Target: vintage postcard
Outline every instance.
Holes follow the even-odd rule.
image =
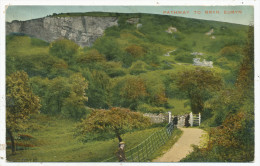
[[[257,64],[259,49],[255,47],[259,40],[259,22],[255,20],[259,15],[259,3],[255,1],[242,2],[238,1],[209,1],[201,3],[189,1],[127,2],[104,1],[90,2],[73,2],[65,4],[61,1],[54,2],[4,1],[1,6],[1,44],[1,108],[0,165],[63,165],[64,161],[68,165],[80,164],[85,165],[120,165],[141,163],[141,165],[162,164],[174,165],[179,164],[228,164],[257,165],[259,158],[257,136],[258,123],[257,88],[259,77]]]

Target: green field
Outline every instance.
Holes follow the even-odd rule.
[[[114,139],[103,141],[95,141],[83,143],[78,140],[73,136],[75,127],[75,122],[65,119],[57,117],[51,117],[47,116],[39,115],[34,122],[34,126],[38,126],[37,131],[32,131],[27,133],[34,137],[33,142],[36,146],[27,150],[21,150],[16,152],[16,155],[10,155],[10,149],[7,149],[7,155],[8,161],[23,162],[67,162],[100,162],[115,155],[114,153],[118,147],[118,140]],[[153,133],[163,128],[161,127],[157,127],[139,131],[131,132],[123,135],[123,139],[126,143],[126,150],[132,148],[140,143],[148,137]]]

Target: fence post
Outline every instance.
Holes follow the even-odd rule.
[[[201,119],[201,114],[199,112],[199,125],[200,127]]]
[[[168,114],[168,123],[171,123],[171,111],[169,111]]]
[[[190,124],[192,128],[193,125],[193,115],[191,111],[190,116]]]

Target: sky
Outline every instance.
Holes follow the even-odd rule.
[[[149,13],[185,17],[201,19],[206,20],[213,20],[217,21],[233,23],[247,25],[253,23],[254,17],[254,8],[251,6],[9,6],[6,12],[6,21],[10,22],[14,20],[23,20],[21,21],[27,20],[44,17],[48,15],[52,15],[54,13],[84,12],[106,12],[129,13]]]

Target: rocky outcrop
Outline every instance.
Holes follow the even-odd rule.
[[[60,38],[66,38],[75,42],[81,46],[91,46],[96,39],[102,36],[104,32],[108,27],[116,26],[118,25],[117,21],[119,20],[115,17],[99,17],[83,16],[78,17],[46,17],[32,20],[24,21],[13,21],[10,23],[6,22],[6,34],[17,33],[22,33],[44,40],[50,42]]]
[[[212,69],[213,65],[213,62],[211,61],[206,61],[204,58],[202,62],[201,63],[200,58],[193,58],[193,65],[196,66],[200,66],[211,67]]]
[[[130,24],[135,24],[139,23],[140,18],[131,18],[125,21]]]
[[[176,27],[172,27],[172,26],[168,28],[165,32],[169,33],[170,34],[171,34],[178,31]]]

